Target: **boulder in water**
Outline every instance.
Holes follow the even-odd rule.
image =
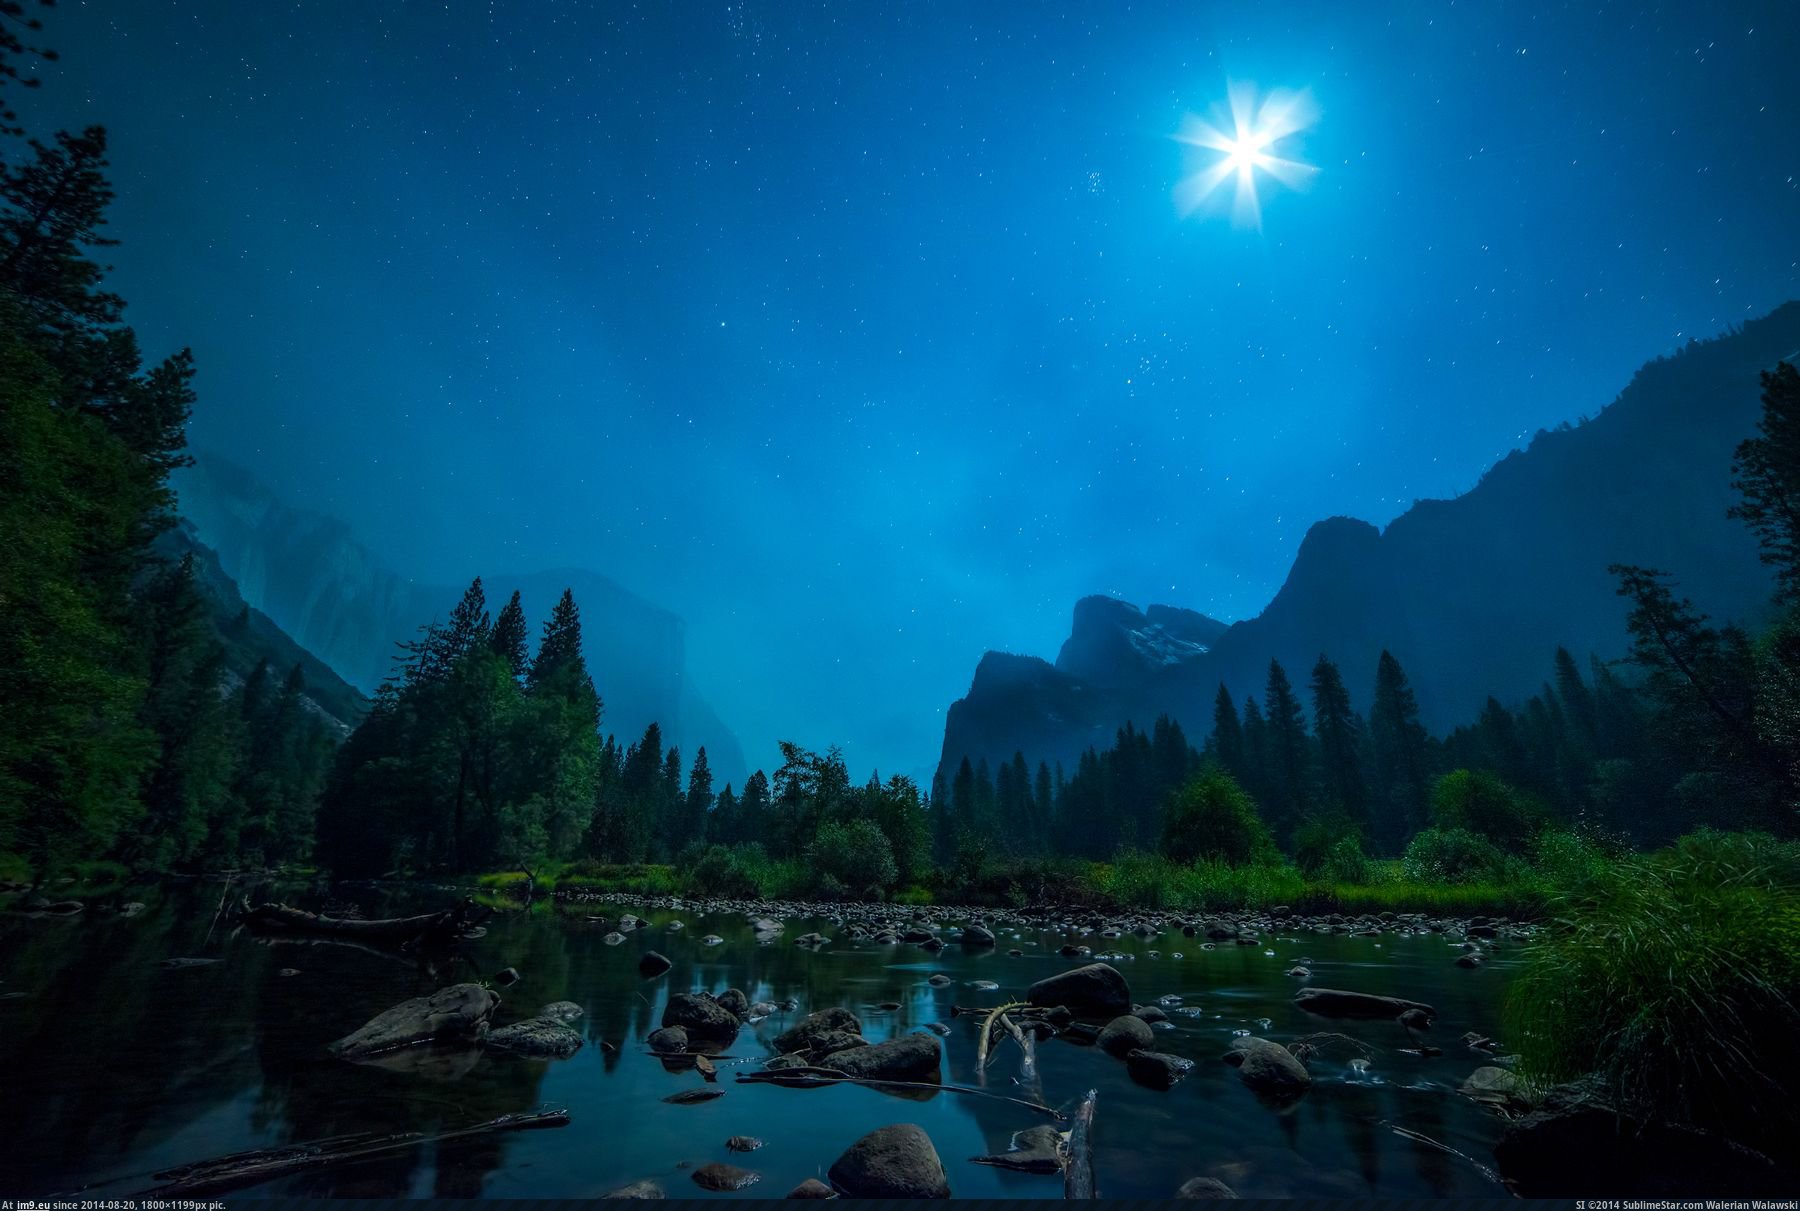
[[[329,1045],[331,1053],[345,1059],[359,1059],[402,1047],[433,1041],[475,1041],[485,1031],[490,1017],[501,1001],[496,993],[477,984],[465,983],[447,987],[432,994],[405,1001],[376,1016],[358,1030]]]
[[[1027,994],[1030,1004],[1045,1007],[1065,1006],[1076,1014],[1085,1016],[1112,1017],[1129,1013],[1132,1003],[1128,984],[1120,973],[1108,964],[1096,962],[1047,977],[1031,986]]]
[[[951,1192],[941,1160],[926,1133],[915,1124],[905,1123],[883,1127],[864,1136],[849,1147],[827,1172],[832,1186],[851,1198],[949,1198]]]

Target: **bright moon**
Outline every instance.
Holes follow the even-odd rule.
[[[1258,195],[1258,175],[1265,175],[1290,188],[1300,188],[1318,169],[1277,151],[1277,145],[1301,132],[1316,120],[1317,112],[1309,93],[1277,90],[1258,100],[1253,86],[1232,84],[1229,88],[1229,120],[1210,121],[1190,115],[1175,139],[1208,154],[1205,162],[1182,181],[1176,190],[1176,202],[1185,216],[1205,206],[1228,180],[1235,179],[1231,215],[1236,224],[1261,229],[1261,207]]]

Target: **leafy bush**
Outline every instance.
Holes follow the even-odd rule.
[[[1533,866],[1542,878],[1555,888],[1570,889],[1609,870],[1618,850],[1617,846],[1603,842],[1594,835],[1563,829],[1548,829],[1538,835],[1533,844]]]
[[[1203,860],[1239,865],[1276,860],[1277,854],[1273,841],[1253,802],[1226,771],[1211,766],[1193,777],[1172,797],[1166,813],[1160,851],[1174,862],[1185,864]]]
[[[742,855],[737,851],[715,843],[703,849],[686,864],[686,890],[691,894],[714,897],[755,898],[761,890],[755,877],[756,855]]]
[[[860,820],[829,821],[822,825],[806,851],[806,861],[812,872],[819,892],[829,898],[841,898],[850,895],[878,898],[894,885],[898,877],[898,870],[889,841],[873,822]]]
[[[1420,831],[1411,841],[1402,860],[1402,873],[1409,881],[1459,883],[1484,882],[1503,883],[1521,880],[1529,876],[1521,860],[1506,856],[1487,838],[1466,830],[1437,828]]]
[[[1327,851],[1318,873],[1325,880],[1336,883],[1365,884],[1371,882],[1374,866],[1363,851],[1359,837],[1352,835],[1338,840]]]
[[[1564,893],[1553,904],[1553,931],[1526,954],[1527,962],[1508,999],[1508,1028],[1524,1074],[1537,1081],[1561,1081],[1598,1071],[1625,1108],[1639,1116],[1715,1129],[1754,1145],[1789,1147],[1800,1122],[1793,1090],[1800,1087],[1800,1010],[1793,999],[1800,988],[1800,846],[1757,834],[1702,832],[1682,838],[1668,850],[1618,861]]]
[[[1294,861],[1301,871],[1310,877],[1322,872],[1332,848],[1347,838],[1358,837],[1360,831],[1348,815],[1338,812],[1325,815],[1309,815],[1293,832]]]
[[[1432,791],[1432,815],[1435,826],[1442,830],[1461,830],[1484,837],[1500,846],[1521,846],[1534,832],[1543,812],[1534,801],[1487,770],[1458,769],[1439,778]]]

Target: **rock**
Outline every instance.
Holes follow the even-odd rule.
[[[701,939],[702,945],[709,947],[721,945],[725,940],[717,934],[709,934]]]
[[[1134,1015],[1123,1015],[1112,1020],[1101,1031],[1097,1040],[1098,1045],[1109,1054],[1122,1059],[1132,1050],[1151,1050],[1155,1044],[1154,1032],[1143,1019]]]
[[[289,968],[280,968],[277,974],[284,978],[289,978],[301,974],[299,969]]]
[[[166,970],[184,970],[210,966],[218,962],[219,959],[194,957],[172,957],[161,962],[160,966]]]
[[[964,929],[961,938],[962,945],[969,947],[987,947],[996,945],[996,939],[994,934],[982,925],[972,924]]]
[[[121,916],[128,918],[134,917],[147,910],[144,902],[132,901],[120,905],[118,911]]]
[[[1482,955],[1472,952],[1459,955],[1454,961],[1454,965],[1460,968],[1469,969],[1479,968],[1485,961]]]
[[[1297,965],[1285,971],[1287,976],[1300,979],[1310,978],[1311,974],[1310,969],[1302,965]],[[1194,1179],[1197,1180],[1211,1180],[1209,1179]]]
[[[1398,1022],[1409,1030],[1418,1030],[1429,1029],[1432,1022],[1432,1016],[1430,1012],[1421,1008],[1413,1008],[1404,1011],[1398,1015]]]
[[[729,1138],[725,1141],[725,1146],[729,1151],[746,1153],[761,1149],[764,1145],[764,1141],[756,1137],[737,1135]]]
[[[1186,1181],[1178,1190],[1175,1197],[1182,1199],[1235,1199],[1239,1197],[1231,1188],[1217,1179],[1205,1177],[1198,1177]]]
[[[661,1054],[676,1054],[686,1052],[689,1045],[688,1036],[684,1028],[677,1026],[658,1029],[649,1036],[648,1044],[652,1051]]]
[[[430,995],[407,1000],[376,1016],[355,1032],[332,1043],[327,1050],[343,1059],[359,1059],[404,1046],[435,1041],[474,1041],[483,1032],[500,999],[496,993],[471,982],[446,987]]]
[[[1303,1064],[1281,1044],[1255,1037],[1237,1038],[1223,1059],[1238,1068],[1241,1081],[1256,1094],[1278,1102],[1295,1100],[1306,1092],[1312,1080]]]
[[[775,1050],[783,1054],[817,1049],[816,1042],[821,1036],[831,1032],[844,1032],[861,1036],[861,1024],[856,1015],[841,1007],[833,1007],[812,1013],[774,1039]]]
[[[760,1175],[752,1171],[720,1162],[710,1162],[694,1170],[691,1176],[693,1181],[704,1189],[715,1191],[733,1191],[743,1189],[759,1181]]]
[[[1126,1059],[1129,1074],[1134,1082],[1149,1088],[1164,1090],[1171,1088],[1193,1069],[1193,1061],[1170,1054],[1140,1048],[1127,1054]]]
[[[1435,1017],[1436,1010],[1428,1004],[1397,998],[1342,990],[1310,987],[1299,990],[1293,999],[1295,1005],[1307,1012],[1326,1017],[1368,1019],[1392,1019],[1409,1010],[1420,1010],[1430,1017]]]
[[[1033,984],[1027,994],[1030,1004],[1047,1007],[1065,1006],[1080,1016],[1111,1017],[1128,1013],[1132,1002],[1128,983],[1117,970],[1104,963],[1093,963],[1048,977]]]
[[[1237,928],[1217,920],[1213,920],[1204,923],[1200,926],[1200,930],[1206,937],[1216,940],[1222,940],[1236,937],[1238,933]]]
[[[678,993],[669,998],[662,1017],[663,1027],[679,1026],[683,1028],[691,1039],[729,1040],[735,1036],[740,1026],[738,1017],[706,994]]]
[[[855,1198],[949,1198],[951,1192],[941,1160],[926,1133],[916,1125],[904,1123],[880,1128],[855,1141],[832,1165],[828,1173],[832,1185],[844,1195]]]
[[[1014,1133],[1007,1152],[972,1158],[972,1162],[1015,1171],[1046,1174],[1058,1172],[1062,1168],[1061,1137],[1054,1126],[1041,1125]]]
[[[1536,1109],[1506,1125],[1493,1151],[1501,1174],[1518,1195],[1528,1198],[1791,1198],[1796,1177],[1768,1157],[1716,1135],[1675,1125],[1637,1122],[1617,1110],[1598,1078],[1591,1077],[1545,1090]]]
[[[936,1079],[940,1073],[942,1054],[941,1043],[935,1035],[911,1034],[877,1044],[868,1044],[828,1054],[822,1062],[823,1067],[837,1069],[852,1077],[871,1080],[915,1081]]]
[[[609,946],[616,946],[623,943],[625,939],[624,935],[617,931],[612,931],[603,936],[603,943]]]
[[[1475,1101],[1509,1113],[1530,1110],[1532,1100],[1516,1074],[1504,1068],[1489,1065],[1477,1068],[1459,1087],[1459,1092]]]
[[[638,967],[639,974],[647,979],[657,977],[669,971],[672,966],[671,960],[655,951],[647,951],[639,958]]]
[[[648,1178],[617,1189],[603,1196],[607,1199],[665,1199],[666,1195],[660,1185]]]
[[[791,1190],[784,1198],[789,1199],[834,1199],[839,1196],[829,1186],[815,1178],[807,1178]]]
[[[750,1004],[745,993],[738,989],[732,988],[727,990],[716,999],[719,1006],[740,1020],[748,1016],[750,1012]]]
[[[508,967],[495,974],[492,982],[499,987],[506,988],[518,983],[522,978],[519,972],[513,967]]]
[[[708,1102],[724,1096],[725,1090],[711,1087],[699,1087],[682,1090],[661,1099],[665,1103],[676,1105],[693,1105]]]
[[[485,1038],[486,1046],[527,1056],[554,1058],[566,1058],[576,1053],[583,1045],[582,1036],[561,1021],[540,1017],[512,1024],[493,1031]]]
[[[948,986],[952,982],[949,976],[942,973],[936,973],[928,978],[928,984],[934,987],[943,987]]]
[[[577,1004],[570,1001],[556,1001],[544,1005],[538,1012],[537,1017],[562,1022],[570,1022],[583,1016],[584,1010]]]
[[[1132,1015],[1148,1023],[1153,1024],[1170,1020],[1166,1011],[1159,1005],[1137,1005],[1132,1008]]]

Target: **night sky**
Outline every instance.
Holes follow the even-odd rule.
[[[1310,523],[1341,512],[1385,524],[1417,498],[1456,494],[1536,430],[1599,411],[1644,361],[1800,294],[1800,5],[1265,4],[272,4],[62,1],[44,36],[63,56],[22,109],[35,129],[100,121],[114,134],[114,283],[151,351],[192,344],[203,369],[191,442],[248,465],[292,504],[341,516],[398,571],[447,584],[506,568],[591,566],[686,617],[695,678],[743,739],[753,764],[775,765],[774,740],[843,744],[854,771],[917,772],[935,763],[944,713],[988,647],[1055,656],[1076,597],[1097,591],[1244,618],[1268,602]],[[1174,139],[1189,115],[1214,116],[1232,84],[1308,92],[1318,121],[1270,150],[1318,167],[1299,191],[1260,175],[1261,229],[1219,204],[1183,214],[1178,187],[1221,155]]]

